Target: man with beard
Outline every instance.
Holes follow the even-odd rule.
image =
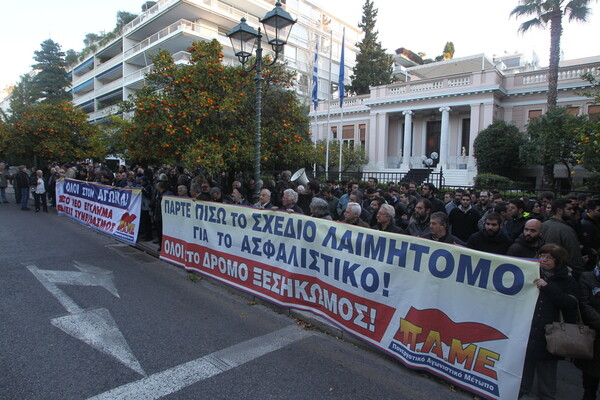
[[[473,234],[469,238],[467,242],[467,247],[476,250],[497,254],[505,255],[512,242],[505,233],[501,232],[502,217],[494,212],[487,215],[484,225],[484,229]]]
[[[451,227],[452,234],[460,239],[460,240],[465,241],[474,233],[478,231],[478,226],[479,214],[471,205],[471,197],[468,193],[464,193],[460,200],[461,203],[460,207],[452,209],[449,215],[449,223]]]
[[[534,219],[526,221],[523,230],[523,232],[510,247],[507,252],[507,255],[522,258],[536,258],[539,249],[545,243],[542,237],[543,227],[541,221]]]
[[[424,198],[420,198],[417,202],[414,209],[412,217],[407,229],[410,236],[425,237],[430,234],[430,222],[431,208],[432,206],[430,201]]]
[[[422,185],[421,192],[422,198],[426,198],[431,202],[432,206],[432,212],[442,212],[446,213],[445,205],[442,200],[435,197],[436,189],[435,185],[432,183],[425,183]]]
[[[488,191],[481,191],[479,196],[479,200],[478,204],[473,207],[479,212],[481,218],[482,217],[487,213],[489,213],[493,212],[494,205],[490,200],[490,192]]]
[[[519,199],[510,199],[507,205],[507,210],[509,215],[508,220],[505,226],[507,234],[513,241],[517,239],[522,232],[527,221],[527,219],[524,215],[525,205],[523,201]]]
[[[573,206],[569,199],[554,199],[551,204],[551,217],[543,223],[543,238],[547,244],[555,244],[559,245],[568,251],[570,258],[567,264],[572,268],[574,277],[578,279],[583,267],[583,261],[579,243],[576,232],[568,223],[573,214]]]

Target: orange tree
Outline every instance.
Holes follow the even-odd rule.
[[[252,171],[254,153],[253,149],[255,116],[253,73],[246,73],[239,67],[224,66],[222,62],[222,46],[214,39],[210,42],[195,42],[189,50],[191,57],[190,64],[177,65],[168,51],[160,51],[152,57],[155,68],[146,75],[146,86],[134,94],[124,106],[124,111],[133,111],[134,115],[129,127],[125,129],[117,140],[127,158],[140,162],[182,163],[193,169],[199,168],[207,172],[232,171]],[[294,84],[295,75],[280,65],[264,69],[261,152],[263,167],[275,165],[279,168],[293,168],[310,163],[312,145],[308,131],[308,120],[306,111],[291,88]]]
[[[42,161],[70,161],[88,158],[104,158],[105,150],[102,140],[102,136],[97,126],[89,123],[86,114],[69,101],[64,101],[56,103],[38,103],[20,108],[18,115],[13,115],[7,128],[6,139],[7,137],[6,153],[10,158],[23,161],[30,160],[35,157]]]

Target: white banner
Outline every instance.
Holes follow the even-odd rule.
[[[111,187],[98,184],[70,179],[65,179],[57,182],[56,187],[57,209],[59,215],[63,215],[129,244],[135,244],[138,235],[141,207],[141,191],[137,189],[124,189]]]
[[[197,271],[280,305],[314,312],[399,360],[411,368],[426,370],[483,397],[493,399],[517,399],[529,331],[538,291],[532,282],[538,275],[538,265],[532,262],[494,255],[405,235],[387,233],[280,211],[261,210],[168,196],[163,199],[163,228],[162,259]]]

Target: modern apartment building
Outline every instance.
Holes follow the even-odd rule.
[[[149,55],[165,49],[171,52],[177,62],[185,63],[190,59],[187,50],[194,41],[217,39],[224,47],[225,63],[237,66],[238,62],[234,56],[230,41],[226,34],[244,18],[249,25],[257,29],[261,18],[274,7],[275,1],[255,0],[161,0],[123,28],[121,36],[99,49],[85,60],[71,67],[73,102],[89,114],[90,121],[99,120],[116,111],[116,103],[126,98],[144,85],[144,75],[153,68]],[[331,68],[331,82],[338,82],[343,27],[346,33],[345,47],[345,76],[349,76],[353,66],[357,50],[355,44],[360,41],[361,31],[353,24],[348,24],[310,2],[305,0],[283,0],[283,7],[298,21],[293,27],[283,57],[289,68],[297,71],[299,84],[297,88],[299,94],[308,102],[310,98],[315,49],[318,40],[319,98],[330,98],[329,68]]]
[[[364,171],[405,173],[414,168],[425,168],[423,162],[435,152],[438,156],[433,165],[435,171],[443,169],[446,185],[472,185],[476,170],[476,160],[473,155],[473,144],[478,133],[498,119],[517,125],[523,132],[530,120],[545,112],[548,86],[547,80],[548,68],[540,69],[535,62],[527,64],[521,55],[491,59],[482,54],[423,65],[417,65],[406,59],[406,52],[399,52],[396,71],[401,77],[400,82],[372,88],[370,95],[347,97],[341,109],[337,101],[320,104],[316,112],[310,113],[316,140],[324,140],[329,129],[331,140],[340,137],[345,142],[364,146],[369,156],[369,164],[364,167]],[[558,105],[567,107],[572,114],[588,114],[595,118],[600,117],[600,107],[580,93],[591,85],[580,77],[586,72],[600,78],[600,56],[560,62]],[[523,171],[527,176],[541,178],[541,168]],[[566,178],[566,170],[556,165],[554,174],[559,178]],[[580,171],[575,177],[580,178],[585,171]]]

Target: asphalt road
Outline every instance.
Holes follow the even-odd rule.
[[[12,203],[0,205],[0,399],[282,399],[469,399],[473,397],[425,374],[409,370],[394,360],[313,329],[305,329],[304,324],[247,299],[224,287],[205,280],[192,281],[184,271],[51,212],[47,213],[22,212]]]

